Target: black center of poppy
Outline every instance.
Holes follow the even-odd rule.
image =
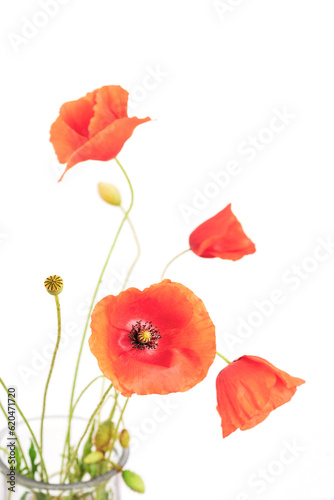
[[[129,338],[133,348],[141,350],[150,349],[156,349],[158,345],[158,341],[161,337],[160,332],[157,328],[153,327],[152,322],[144,322],[140,320],[133,325],[129,334]]]

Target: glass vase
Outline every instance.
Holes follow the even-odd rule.
[[[59,476],[65,436],[67,431],[68,417],[45,417],[44,426],[44,460],[49,477],[49,483],[40,482],[15,472],[15,492],[9,492],[9,471],[8,456],[4,451],[10,440],[7,427],[0,432],[0,469],[2,478],[0,489],[0,500],[113,500],[120,500],[118,482],[117,480],[120,474],[115,468],[102,475],[76,483],[66,484],[59,484]],[[23,422],[19,422],[15,428],[25,455],[29,458],[28,452],[31,442],[30,433]],[[71,440],[74,444],[78,442],[84,431],[88,421],[74,416],[72,421]],[[124,467],[128,459],[129,449],[115,448],[116,458],[112,459],[121,467]],[[40,419],[31,419],[29,422],[37,438],[39,437]]]

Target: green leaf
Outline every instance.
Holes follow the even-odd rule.
[[[29,494],[30,496],[30,492],[28,491],[24,493],[20,499],[21,500],[25,500],[26,499]]]
[[[144,493],[145,491],[145,486],[143,481],[140,476],[130,471],[126,470],[122,472],[122,476],[125,483],[130,489],[139,493]]]
[[[29,476],[33,479],[35,479],[35,473],[37,472],[39,464],[36,464],[35,461],[37,457],[37,453],[34,446],[33,442],[31,440],[31,445],[29,449],[29,455],[31,463],[31,470]]]
[[[93,422],[88,438],[84,446],[83,455],[83,460],[92,450],[92,439],[95,427],[95,422]]]
[[[21,469],[21,458],[19,450],[16,446],[15,448],[15,454],[16,466],[16,470],[19,474],[22,470]]]

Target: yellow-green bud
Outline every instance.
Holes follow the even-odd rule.
[[[95,435],[94,441],[95,445],[98,449],[102,449],[107,446],[110,442],[113,436],[114,430],[114,426],[113,422],[109,421],[106,421],[99,425],[99,426]]]
[[[121,196],[119,191],[114,185],[107,183],[99,183],[98,186],[98,191],[101,198],[106,202],[112,205],[119,206],[121,203]]]
[[[123,449],[124,448],[128,448],[130,440],[130,436],[128,431],[125,429],[123,429],[119,435],[119,441]]]
[[[63,281],[61,277],[56,275],[52,275],[45,280],[44,285],[47,291],[52,295],[57,295],[61,293],[63,289]]]
[[[124,481],[129,488],[139,493],[144,493],[145,491],[145,486],[143,480],[136,474],[130,471],[127,470],[122,472],[122,476]]]
[[[94,451],[90,453],[84,458],[84,463],[88,465],[91,465],[99,462],[104,459],[104,455],[102,452],[98,451]]]

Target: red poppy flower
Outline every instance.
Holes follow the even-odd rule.
[[[215,328],[202,301],[190,290],[181,284],[165,280],[142,291],[135,288],[130,288],[116,296],[111,295],[104,298],[95,306],[92,316],[91,326],[92,334],[89,340],[90,349],[96,358],[102,372],[124,396],[152,394],[164,394],[187,391],[204,379],[215,357],[216,351]]]
[[[60,181],[69,169],[81,161],[94,160],[106,161],[115,158],[122,149],[124,144],[130,137],[137,126],[150,120],[149,117],[142,119],[136,117],[128,118],[127,113],[128,92],[121,87],[111,85],[100,88],[89,93],[84,97],[77,100],[65,103],[60,109],[59,116],[52,126],[50,140],[53,145],[60,163],[68,163]]]
[[[218,405],[217,409],[222,421],[223,437],[226,437],[237,429],[246,430],[255,426],[267,418],[271,411],[291,400],[296,391],[297,386],[304,384],[304,380],[296,378],[277,368],[263,358],[252,356],[242,356],[222,370],[217,377],[216,384]]]
[[[240,223],[231,210],[231,203],[228,206],[216,215],[203,223],[192,232],[189,238],[190,247],[193,252],[201,257],[208,258],[218,257],[222,259],[229,259],[235,261],[241,259],[243,256],[254,253],[256,250],[254,243],[246,236]]]

